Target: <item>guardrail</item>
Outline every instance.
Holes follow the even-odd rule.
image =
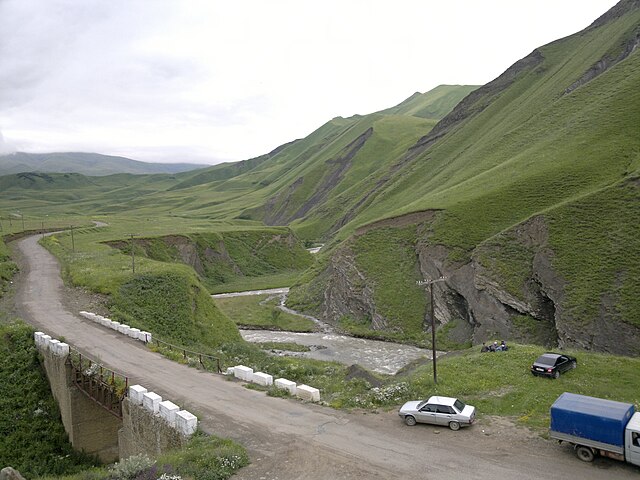
[[[188,361],[191,358],[197,358],[203,369],[208,369],[204,361],[211,361],[214,367],[218,373],[222,373],[220,359],[214,356],[193,351],[184,348],[159,339],[147,331],[142,331],[137,328],[132,328],[128,325],[119,323],[108,318],[91,312],[83,311],[79,311],[80,315],[103,326],[110,328],[120,333],[141,341],[148,345],[153,344],[160,346],[166,346],[169,351],[175,350],[181,352],[184,359]],[[193,355],[190,358],[189,354]]]
[[[182,353],[184,359],[189,360],[190,358],[197,358],[199,362],[203,369],[207,368],[203,360],[210,360],[214,365],[218,373],[222,373],[220,359],[217,357],[185,349],[185,348],[177,346],[161,340],[156,337],[154,337],[151,343],[167,347],[169,351],[175,350]],[[194,356],[191,357],[187,354],[191,354]]]
[[[72,368],[72,380],[79,390],[109,412],[119,418],[122,418],[122,402],[128,393],[129,380],[127,376],[123,375],[105,367],[75,350],[71,350],[67,360]]]

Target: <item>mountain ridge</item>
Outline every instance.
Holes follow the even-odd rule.
[[[207,165],[184,163],[160,163],[142,162],[124,157],[83,152],[66,152],[38,153],[16,152],[0,156],[0,175],[28,172],[53,173],[77,173],[90,176],[102,176],[120,173],[143,174],[153,174],[160,173],[173,174],[207,167]]]

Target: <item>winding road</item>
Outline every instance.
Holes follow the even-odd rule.
[[[318,479],[520,479],[524,480],[543,479],[638,479],[638,469],[612,460],[599,459],[592,464],[581,463],[570,449],[542,439],[501,419],[480,418],[474,426],[456,432],[425,425],[406,427],[394,411],[349,413],[290,399],[268,397],[262,392],[251,390],[223,376],[200,371],[176,363],[148,350],[141,344],[79,317],[78,313],[67,311],[63,304],[63,286],[56,259],[37,243],[39,235],[16,241],[21,271],[17,279],[16,309],[23,319],[51,336],[62,337],[75,348],[196,414],[204,431],[238,441],[248,449],[252,464],[239,472],[234,478],[267,480]]]

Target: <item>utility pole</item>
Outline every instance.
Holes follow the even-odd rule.
[[[127,234],[130,236],[131,240],[131,248],[132,268],[132,273],[136,274],[135,273],[135,262],[134,243],[134,236],[136,236],[140,234],[136,234],[130,233],[132,234]]]
[[[437,279],[418,281],[416,283],[417,285],[422,286],[428,285],[430,292],[430,313],[431,319],[432,341],[432,356],[433,370],[434,384],[437,384],[436,354],[436,332],[434,310],[434,305],[433,284],[435,283],[447,281],[447,277],[441,277]]]
[[[74,234],[73,225],[70,225],[71,234],[72,248],[72,252],[75,253],[75,249]]]

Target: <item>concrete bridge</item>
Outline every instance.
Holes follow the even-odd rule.
[[[197,427],[197,417],[169,401],[139,385],[129,385],[127,377],[119,374],[83,356],[68,345],[41,332],[36,332],[34,338],[54,396],[59,406],[64,427],[74,448],[96,456],[104,463],[112,463],[120,459],[139,454],[157,455],[166,451],[184,446]]]

